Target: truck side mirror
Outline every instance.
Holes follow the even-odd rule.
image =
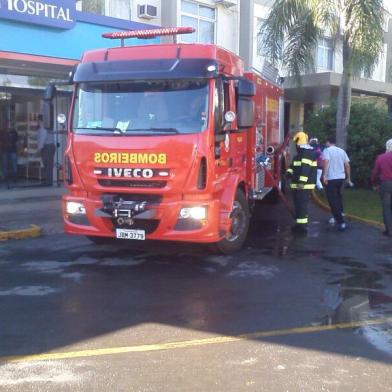
[[[255,122],[255,105],[253,101],[251,99],[243,97],[239,97],[237,110],[238,112],[238,128],[249,128],[253,126]]]
[[[78,66],[78,64],[76,64],[70,72],[69,75],[68,83],[71,84],[73,84],[74,80],[74,76],[77,70]]]
[[[243,97],[252,97],[256,95],[256,88],[255,83],[245,78],[240,78],[238,81],[238,96]]]
[[[51,101],[54,99],[56,92],[56,88],[54,84],[50,83],[49,83],[44,92],[44,97],[42,98],[46,101]]]
[[[54,127],[54,112],[53,103],[50,101],[44,101],[43,106],[43,125],[45,129],[52,130]]]
[[[56,88],[54,84],[50,83],[49,83],[46,89],[45,88],[43,99],[44,99],[43,110],[43,124],[44,128],[49,130],[53,130],[54,126],[54,113],[53,100],[56,94]]]

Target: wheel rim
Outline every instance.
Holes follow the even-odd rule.
[[[246,226],[246,213],[242,207],[242,205],[237,201],[235,201],[233,205],[233,209],[231,213],[231,226],[230,231],[226,237],[226,240],[230,242],[236,241],[241,235],[245,230]]]

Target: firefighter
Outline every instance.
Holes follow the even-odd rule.
[[[317,157],[316,153],[308,143],[308,136],[305,132],[301,131],[295,134],[293,140],[295,142],[297,150],[297,154],[294,158],[287,172],[287,176],[292,179],[290,187],[293,193],[293,198],[295,210],[295,215],[296,223],[292,230],[301,233],[307,233],[308,217],[308,204],[311,190],[315,188],[317,177]]]

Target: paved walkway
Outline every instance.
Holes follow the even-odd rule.
[[[47,197],[61,197],[67,190],[62,186],[54,186],[50,187],[46,186],[21,187],[17,187],[8,189],[3,185],[0,189],[0,204],[8,202],[14,200],[27,199]]]
[[[0,241],[8,239],[17,238],[34,237],[38,236],[43,232],[60,232],[59,224],[54,227],[51,223],[51,218],[55,215],[61,214],[61,207],[60,203],[61,197],[67,190],[63,187],[17,187],[8,189],[3,186],[0,190]],[[42,204],[45,203],[45,211],[43,214]]]

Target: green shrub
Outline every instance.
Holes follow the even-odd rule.
[[[369,186],[371,172],[376,156],[380,153],[385,151],[385,142],[392,137],[392,122],[385,110],[371,103],[354,103],[351,108],[351,112],[350,121],[348,129],[347,152],[351,160],[352,174],[352,179],[357,185],[364,186]],[[336,120],[336,105],[332,105],[312,114],[305,126],[310,135],[318,137],[322,145],[327,135],[335,132]]]

